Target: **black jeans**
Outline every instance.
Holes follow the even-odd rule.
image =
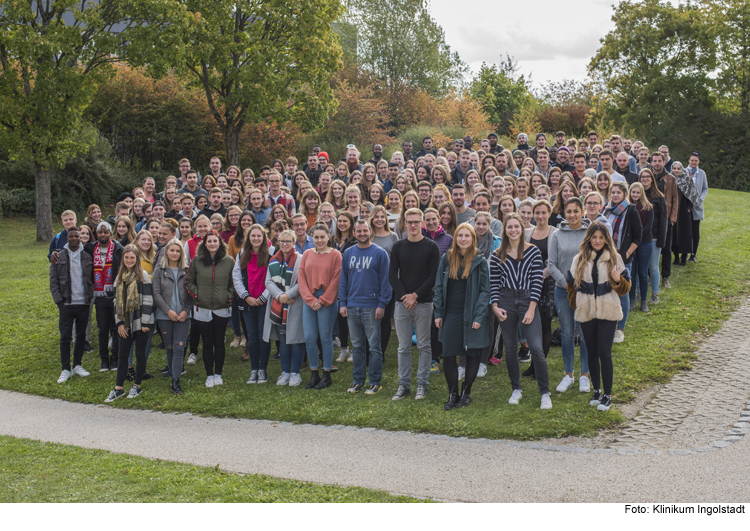
[[[212,376],[215,374],[221,375],[225,359],[225,336],[230,317],[219,317],[213,314],[210,322],[204,322],[194,319],[194,324],[198,325],[203,343],[203,351],[204,365],[207,376]]]
[[[617,325],[617,321],[595,319],[580,324],[586,345],[588,349],[588,363],[593,389],[602,389],[605,395],[611,395],[613,379],[613,366],[611,353],[614,336]],[[600,386],[600,374],[603,381],[603,390]]]
[[[70,348],[72,337],[74,323],[75,321],[75,344],[73,356],[73,367],[77,366],[81,364],[85,343],[85,338],[86,328],[88,323],[90,306],[85,304],[81,305],[70,305],[60,304],[59,310],[60,352],[62,369],[71,371],[70,358]]]
[[[662,258],[661,271],[662,277],[667,278],[671,275],[671,252],[673,233],[673,223],[667,218],[668,226],[666,234],[665,244],[661,252]]]
[[[110,336],[112,339],[112,357],[117,359],[119,351],[119,343],[115,317],[114,305],[111,299],[101,301],[95,300],[96,314],[96,318],[98,329],[99,355],[102,360],[108,360],[108,342]]]
[[[119,348],[123,355],[118,357],[116,384],[117,387],[123,387],[128,369],[128,356],[124,354],[130,351],[131,346],[135,343],[136,371],[135,384],[140,386],[143,376],[146,371],[146,346],[150,337],[150,331],[144,332],[140,329],[135,331],[129,330],[126,338],[119,337]],[[118,342],[114,340],[113,345]]]
[[[195,319],[192,319],[189,338],[189,354],[197,354],[199,345],[201,338],[201,333],[199,328],[198,323]]]

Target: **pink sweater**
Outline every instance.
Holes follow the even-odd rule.
[[[323,306],[330,306],[337,300],[342,263],[342,256],[339,251],[333,250],[326,254],[317,254],[314,249],[309,249],[302,255],[298,280],[299,290],[304,302],[310,307],[318,300],[313,294],[320,288],[324,288],[324,293],[319,299]]]

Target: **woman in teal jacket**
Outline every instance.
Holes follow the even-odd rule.
[[[474,228],[466,222],[455,229],[453,245],[441,259],[438,269],[433,300],[434,306],[435,325],[439,330],[439,339],[443,345],[443,355],[444,371],[449,390],[449,398],[444,407],[445,411],[471,404],[471,387],[478,373],[482,349],[490,345],[489,314],[490,291],[489,278],[489,266],[484,256],[477,246],[477,237]],[[466,371],[464,384],[459,399],[458,386],[458,369],[457,356],[466,356]],[[444,333],[444,328],[448,328],[451,333]]]

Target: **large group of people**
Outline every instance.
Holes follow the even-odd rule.
[[[161,372],[177,396],[184,393],[179,379],[201,354],[208,388],[224,384],[227,327],[233,327],[230,348],[243,347],[242,360],[250,362],[248,385],[268,383],[270,361],[279,360],[278,386],[303,385],[302,370],[309,369],[308,390],[330,387],[337,363],[353,362],[353,380],[347,392],[374,395],[383,389],[383,354],[394,328],[398,342],[398,381],[393,401],[412,394],[412,344],[418,351],[415,400],[427,396],[431,374],[444,372],[448,393],[445,411],[470,405],[472,384],[505,357],[513,406],[522,399],[521,377],[536,378],[543,410],[552,408],[547,359],[553,338],[552,321],[558,318],[564,371],[556,391],[563,394],[575,385],[575,344],[580,344],[579,388],[601,412],[610,409],[614,374],[612,344],[623,341],[629,312],[659,303],[660,289],[669,288],[672,267],[696,261],[708,185],[696,151],[685,165],[671,159],[667,145],[654,150],[614,134],[601,142],[593,130],[584,139],[569,139],[560,131],[548,147],[545,133],[537,134],[533,148],[522,133],[514,150],[503,148],[493,132],[475,150],[471,136],[455,140],[450,149],[437,148],[428,136],[417,153],[409,140],[386,161],[381,145],[373,146],[374,157],[364,163],[356,146],[350,145],[337,163],[316,145],[302,166],[291,156],[254,170],[231,166],[224,171],[219,157],[210,159],[208,172],[201,176],[186,158],[178,162],[179,175],[166,177],[161,193],[150,176],[136,189],[122,194],[108,219],[98,205],[89,206],[82,224],[73,210],[61,213],[63,229],[50,243],[50,290],[59,310],[61,373],[57,383],[90,375],[82,366],[83,351],[91,352],[91,320],[95,307],[101,372],[116,371],[115,385],[104,402],[140,396],[154,334],[165,350],[167,363]],[[134,383],[126,394],[125,379]]]

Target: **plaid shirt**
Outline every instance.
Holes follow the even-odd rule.
[[[289,194],[282,191],[278,197],[274,199],[270,196],[270,192],[267,193],[266,196],[269,206],[272,207],[277,204],[280,204],[286,207],[289,217],[293,216],[296,212],[296,205],[293,197]]]

